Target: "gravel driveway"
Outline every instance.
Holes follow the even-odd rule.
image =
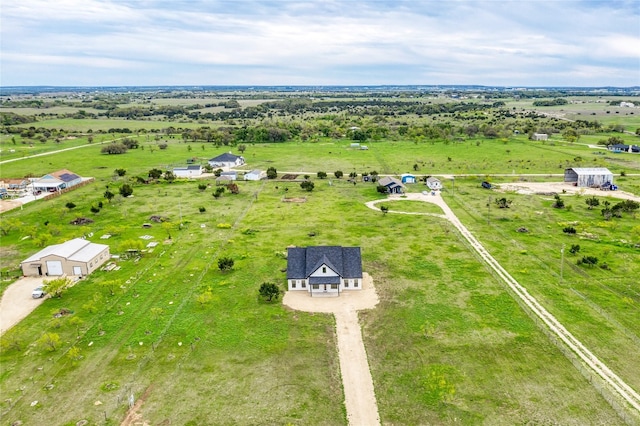
[[[368,274],[363,273],[363,290],[344,291],[337,297],[311,297],[307,291],[288,291],[283,298],[283,304],[295,310],[310,312],[333,313],[336,320],[336,329],[339,361],[345,397],[345,403],[349,425],[358,426],[370,426],[379,425],[380,421],[374,389],[357,314],[358,310],[374,308],[379,301],[372,279]]]
[[[4,333],[27,316],[38,306],[43,302],[45,298],[33,299],[31,295],[33,290],[37,287],[42,285],[43,281],[43,277],[23,277],[10,285],[5,291],[0,301],[0,334]]]

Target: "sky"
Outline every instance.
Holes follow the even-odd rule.
[[[640,86],[640,0],[490,1],[364,0],[251,1],[185,0],[2,0],[0,7],[0,86],[146,86],[169,85],[476,85],[519,87],[554,86]]]

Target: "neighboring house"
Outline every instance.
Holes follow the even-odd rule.
[[[258,181],[266,178],[266,172],[259,170],[253,170],[244,174],[244,180],[253,181]]]
[[[233,181],[237,180],[237,175],[238,175],[236,171],[224,171],[226,172],[221,172],[220,177],[226,177],[224,176],[231,178],[229,179]]]
[[[110,258],[109,245],[92,243],[86,240],[77,238],[63,243],[49,246],[33,255],[21,262],[21,266],[24,276],[63,276],[61,275],[85,276],[96,270]]]
[[[64,169],[51,173],[45,175],[41,178],[34,181],[33,184],[34,190],[47,191],[57,191],[70,188],[81,183],[82,179],[80,176],[68,170]]]
[[[430,190],[438,190],[442,189],[442,184],[440,180],[434,177],[428,177],[426,180],[426,184]]]
[[[543,133],[534,133],[532,137],[532,140],[537,141],[544,141],[548,140],[548,135]]]
[[[620,153],[624,152],[633,153],[640,153],[640,147],[635,145],[618,144],[608,145],[608,150],[609,150],[615,153]]]
[[[4,179],[0,181],[0,187],[9,191],[21,191],[27,189],[31,182],[27,179],[23,179],[19,178],[20,179]]]
[[[198,177],[202,175],[203,169],[201,165],[189,165],[185,167],[177,167],[173,168],[173,172],[176,178],[185,178]]]
[[[244,157],[235,155],[230,153],[225,153],[210,159],[209,158],[208,163],[213,167],[219,168],[224,167],[229,168],[241,166],[246,163]]]
[[[404,184],[411,184],[416,183],[416,179],[415,175],[411,174],[402,174],[401,177],[401,182]]]
[[[38,191],[51,192],[59,191],[64,189],[64,182],[54,177],[46,175],[50,177],[45,177],[38,179],[33,182],[33,186],[34,190]]]
[[[331,295],[338,296],[343,290],[358,290],[362,289],[363,282],[362,263],[360,247],[322,246],[314,246],[304,248],[296,247],[288,248],[287,265],[287,283],[289,291],[306,291],[313,295]]]
[[[564,181],[566,183],[572,183],[576,186],[581,187],[599,187],[606,184],[613,184],[613,173],[606,168],[565,168]]]
[[[58,179],[64,182],[62,189],[69,188],[79,184],[82,182],[82,178],[78,175],[68,170],[63,169],[44,176],[43,178],[50,176]]]
[[[378,184],[387,188],[387,192],[394,194],[394,193],[399,194],[404,192],[404,186],[401,181],[392,177],[385,176],[378,180]]]

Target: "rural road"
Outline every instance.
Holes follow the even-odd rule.
[[[23,277],[7,287],[0,300],[0,335],[8,330],[27,316],[38,306],[45,300],[45,298],[33,299],[31,294],[34,289],[42,284],[43,280],[41,277]]]
[[[283,304],[295,310],[310,312],[333,313],[336,321],[336,331],[339,361],[345,397],[348,424],[352,426],[372,426],[379,425],[380,421],[373,384],[358,318],[357,310],[372,309],[379,302],[372,279],[368,274],[363,273],[363,290],[344,291],[337,297],[311,297],[307,291],[287,291],[283,299]]]
[[[452,223],[477,252],[486,263],[490,267],[497,273],[513,292],[546,326],[548,330],[554,334],[573,352],[593,374],[599,377],[606,383],[607,389],[622,400],[626,405],[634,410],[636,418],[640,418],[640,395],[612,371],[592,353],[576,338],[550,313],[494,259],[482,245],[460,221],[446,203],[439,193],[435,196],[418,193],[408,193],[403,195],[392,195],[387,199],[371,201],[365,204],[369,207],[377,211],[376,204],[391,200],[412,200],[429,202],[440,206],[444,213],[444,217]]]

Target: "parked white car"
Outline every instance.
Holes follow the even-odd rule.
[[[44,290],[44,287],[40,286],[40,287],[35,288],[32,293],[32,297],[35,299],[41,298],[45,296],[47,294]]]

